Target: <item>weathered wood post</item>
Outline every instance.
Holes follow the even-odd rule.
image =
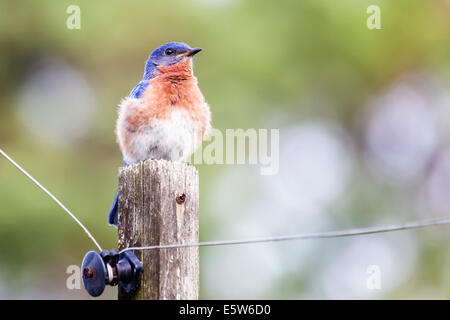
[[[119,169],[119,207],[118,246],[119,250],[129,247],[198,242],[199,225],[198,220],[198,173],[194,166],[162,160],[149,160]],[[199,255],[197,246],[196,247],[177,248],[135,251],[136,256],[142,261],[144,270],[139,290],[135,294],[129,295],[119,287],[119,299],[153,300],[158,299],[198,299],[199,285]]]

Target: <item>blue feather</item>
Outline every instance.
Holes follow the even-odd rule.
[[[108,223],[117,227],[118,225],[118,191],[117,191],[113,201],[113,203],[108,214]]]
[[[119,197],[118,191],[117,191],[110,209],[108,215],[108,223],[117,227],[118,227],[118,195]],[[124,166],[126,166],[128,165],[125,160],[123,160]]]
[[[149,82],[147,81],[141,81],[134,87],[129,96],[129,97],[134,98],[140,98],[145,91],[148,86],[149,86]]]

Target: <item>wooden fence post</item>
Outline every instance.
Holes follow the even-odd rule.
[[[198,202],[199,198],[198,187],[198,173],[194,166],[162,160],[149,160],[119,169],[119,205],[118,246],[119,250],[129,247],[198,242]],[[119,299],[153,300],[160,299],[198,299],[199,287],[199,260],[198,247],[177,248],[135,251],[136,256],[142,261],[144,271],[142,276],[140,288],[136,293],[129,295],[119,286]]]

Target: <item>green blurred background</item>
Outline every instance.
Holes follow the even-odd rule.
[[[104,248],[116,248],[116,229],[106,225],[106,216],[115,192],[121,155],[113,134],[118,104],[141,78],[145,61],[154,48],[168,41],[181,41],[205,50],[195,58],[195,75],[212,110],[214,128],[280,128],[280,169],[277,175],[261,176],[256,165],[200,165],[200,240],[231,239],[374,226],[450,215],[450,0],[351,1],[319,0],[262,1],[258,0],[111,1],[0,1],[0,146],[33,175],[82,220]],[[449,227],[437,227],[424,230],[332,240],[319,240],[201,249],[201,299],[240,298],[345,298],[450,298]],[[83,232],[65,213],[5,160],[0,158],[0,298],[80,299],[90,297],[82,290],[66,288],[67,266],[80,264],[85,252],[95,249]],[[366,28],[367,7],[373,3],[381,8],[381,31]],[[67,7],[73,3],[81,7],[81,30],[66,28]],[[379,266],[381,290],[367,288],[368,266]],[[115,299],[117,288],[108,288],[101,298]]]

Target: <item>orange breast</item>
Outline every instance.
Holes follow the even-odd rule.
[[[159,67],[162,74],[153,79],[141,98],[145,106],[136,117],[150,119],[154,118],[161,119],[166,119],[170,117],[170,113],[173,109],[178,108],[187,110],[194,121],[200,121],[202,118],[202,112],[200,107],[204,102],[204,98],[197,84],[197,79],[193,76],[191,59],[186,59],[185,61],[168,67]]]
[[[192,121],[199,123],[202,128],[202,136],[209,125],[210,113],[209,108],[204,107],[204,98],[197,84],[197,78],[193,76],[191,59],[187,59],[179,64],[166,67],[159,67],[161,74],[151,80],[149,85],[146,90],[140,98],[141,104],[132,106],[126,120],[127,131],[132,132],[137,132],[139,128],[145,125],[149,125],[154,118],[162,120],[171,118],[171,111],[178,109],[185,109]]]

